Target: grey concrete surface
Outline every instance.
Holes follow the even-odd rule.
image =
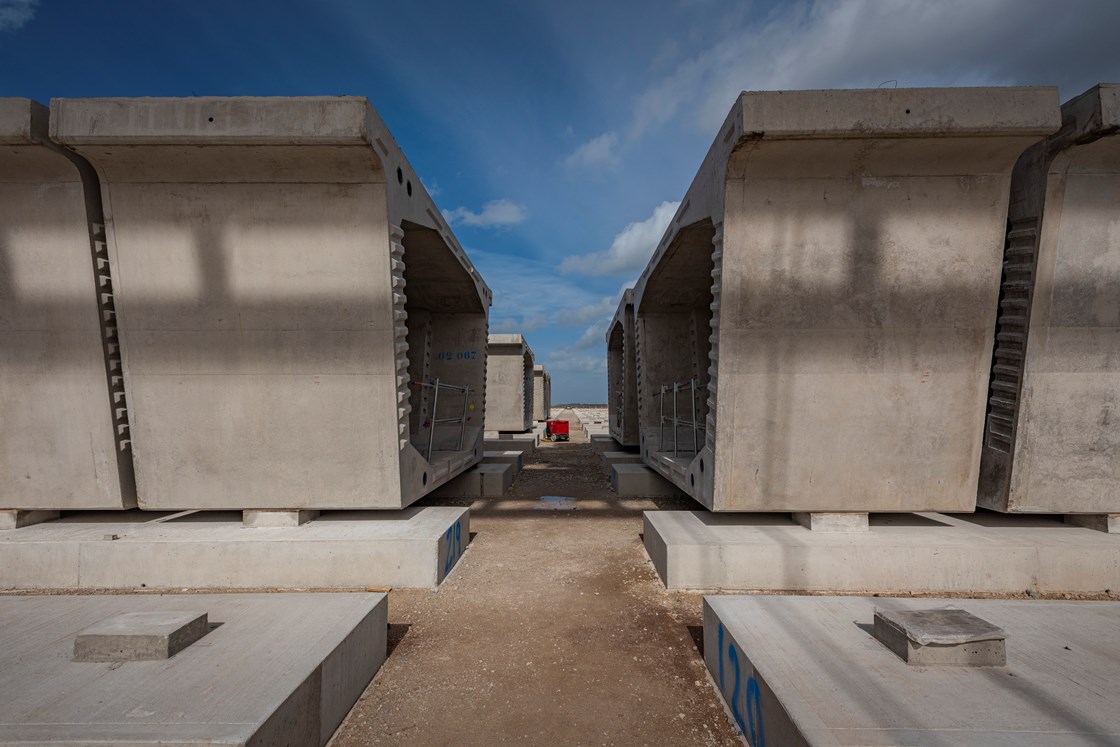
[[[633,289],[625,289],[607,333],[608,361],[608,406],[607,415],[610,435],[623,445],[636,448],[640,443],[639,435],[636,344],[634,316]]]
[[[1111,414],[1120,411],[1120,209],[1120,85],[1100,85],[1062,106],[1063,129],[1021,155],[1013,175],[1003,282],[985,428],[978,505],[1007,512],[1108,514],[1120,512],[1120,431]]]
[[[750,596],[704,598],[704,648],[706,664],[735,722],[754,745],[913,745],[1015,747],[1022,745],[1105,745],[1120,742],[1120,690],[1110,685],[1120,678],[1120,602],[1085,602],[950,600],[1007,631],[1007,667],[914,667],[900,660],[868,633],[875,606],[908,609],[928,606],[928,600],[833,597]]]
[[[792,522],[788,514],[714,514],[703,511],[645,512],[644,543],[649,556],[668,589],[881,593],[1020,594],[1025,592],[1098,594],[1120,590],[1120,537],[1068,525],[1050,518],[983,514],[873,514],[868,532],[811,532]]]
[[[488,336],[486,371],[486,394],[487,406],[485,420],[485,431],[525,432],[532,428],[534,407],[534,356],[523,336],[519,334],[492,334]]]
[[[84,155],[96,168],[104,197],[108,262],[111,267],[140,507],[150,509],[400,509],[480,460],[487,315],[491,295],[383,123],[365,97],[194,97],[182,99],[54,99],[51,105],[50,138]],[[470,419],[461,449],[458,425],[431,425],[434,420],[459,416],[466,406]],[[443,390],[436,405],[433,390],[415,384],[436,381],[470,388],[470,396]],[[437,431],[430,460],[427,451],[432,428]]]
[[[1060,127],[1057,89],[1051,88],[900,89],[748,92],[739,96],[634,290],[642,451],[648,463],[711,511],[968,511],[975,502],[1012,166],[1023,150]],[[679,404],[679,419],[700,422],[698,453],[692,451],[692,427],[680,426],[677,440],[686,447],[674,455],[672,423],[661,440],[660,387],[694,380],[700,388],[692,417],[689,392]]]
[[[542,365],[536,364],[534,368],[533,419],[538,422],[546,420],[551,409],[551,376]]]
[[[945,606],[905,610],[875,608],[872,633],[881,643],[907,663],[916,666],[1004,666],[1006,662],[1006,635],[1003,630],[965,610]]]
[[[1064,520],[1068,523],[1093,529],[1099,531],[1114,534],[1120,534],[1120,514],[1071,514],[1065,515]]]
[[[622,445],[612,436],[604,434],[589,434],[589,438],[592,449],[601,453],[609,451],[616,452],[622,450]]]
[[[643,464],[616,464],[611,465],[610,470],[612,491],[621,496],[650,497],[666,497],[675,496],[681,493],[680,489],[672,483],[666,480]]]
[[[535,438],[529,439],[496,439],[485,439],[484,446],[486,451],[504,451],[515,450],[527,455],[532,453],[537,446]]]
[[[155,589],[336,588],[398,587],[431,588],[438,585],[459,559],[469,543],[469,509],[432,506],[407,508],[394,512],[330,512],[301,527],[244,528],[240,512],[199,512],[177,517],[131,510],[122,514],[84,513],[0,534],[0,589]]]
[[[234,594],[163,596],[0,596],[0,745],[93,744],[167,745],[324,745],[386,658],[387,595],[322,593],[318,594]],[[70,662],[74,637],[82,628],[127,611],[171,613],[206,608],[213,629],[200,640],[168,660],[97,663]]]
[[[812,531],[851,532],[867,531],[869,527],[869,517],[867,513],[840,513],[830,512],[820,513],[792,512],[791,517],[794,522]]]
[[[115,292],[105,259],[105,244],[98,225],[103,222],[96,176],[88,163],[48,140],[48,109],[28,99],[0,98],[0,267],[4,267],[0,288],[0,509],[50,510],[67,509],[118,509],[136,505],[124,390],[120,384],[118,341],[110,320]]]
[[[79,631],[74,640],[73,661],[82,662],[144,661],[168,659],[204,636],[209,630],[208,613],[204,611],[158,611],[126,612],[99,621]]]
[[[609,474],[613,465],[618,464],[642,464],[643,462],[641,455],[637,453],[621,451],[603,451],[600,454],[604,466]]]
[[[489,463],[483,462],[432,492],[434,497],[461,497],[466,498],[501,497],[512,484],[514,475],[513,465],[507,463]]]
[[[2,509],[0,513],[0,530],[11,530],[55,520],[60,517],[60,511],[10,509]]]
[[[491,463],[504,464],[510,465],[513,477],[515,476],[522,470],[524,461],[524,452],[517,450],[494,450],[492,451],[484,451],[483,464]]]
[[[248,528],[265,527],[291,527],[300,526],[317,518],[321,512],[317,510],[291,510],[271,509],[243,510],[243,525]]]

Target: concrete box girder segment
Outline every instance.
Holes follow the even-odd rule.
[[[113,288],[105,258],[97,177],[87,162],[48,140],[48,108],[27,99],[0,99],[0,434],[0,508],[45,511],[64,509],[119,509],[135,506],[128,424],[113,317]]]
[[[548,419],[551,406],[551,377],[542,365],[536,364],[534,368],[533,419],[537,421],[543,421]]]
[[[51,138],[87,157],[99,174],[108,227],[109,264],[113,271],[140,506],[147,509],[268,508],[291,509],[402,508],[480,460],[487,315],[490,293],[367,99],[354,97],[240,98],[54,99],[51,112]],[[420,386],[436,381],[470,389],[465,402],[463,392]],[[439,423],[467,413],[467,428]]]
[[[1100,85],[1062,105],[1063,128],[1022,155],[1013,172],[1002,290],[984,436],[978,504],[998,511],[1057,513],[1120,513],[1120,431],[1115,420],[1120,404],[1120,85]]]
[[[863,90],[743,93],[733,108],[634,291],[642,452],[648,464],[714,511],[969,511],[974,505],[1011,169],[1019,153],[1059,127],[1057,91],[1052,88]],[[674,417],[671,386],[677,383],[676,426],[661,419]],[[661,386],[670,386],[662,410]]]
[[[636,354],[634,320],[633,289],[625,289],[607,333],[608,361],[608,411],[609,433],[622,446],[639,446],[639,435]]]
[[[486,371],[486,395],[487,403],[485,427],[488,432],[523,432],[531,429],[533,424],[534,366],[534,354],[521,334],[492,334],[488,336]]]

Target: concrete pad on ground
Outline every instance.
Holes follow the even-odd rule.
[[[602,451],[601,456],[605,468],[609,473],[613,465],[618,464],[643,464],[641,454],[622,451]]]
[[[1107,685],[1120,679],[1120,602],[890,599],[857,597],[730,596],[705,598],[704,647],[706,664],[735,722],[752,744],[867,745],[933,744],[1006,746],[1035,745],[1111,744],[1120,739],[1120,691]],[[1007,631],[1007,664],[1003,667],[911,666],[869,634],[875,607],[922,609],[949,604],[964,609]]]
[[[589,438],[592,449],[597,452],[612,451],[618,451],[622,450],[622,446],[611,436],[603,434],[592,434]]]
[[[611,486],[613,491],[619,495],[647,497],[668,497],[681,495],[681,490],[652,470],[641,464],[614,464],[611,468]]]
[[[487,438],[484,442],[484,451],[496,451],[517,450],[529,455],[535,450],[537,443],[535,439],[493,439]]]
[[[523,469],[524,456],[522,451],[516,450],[496,450],[483,452],[483,464],[506,464],[510,465],[512,471],[512,475],[515,476]]]
[[[387,595],[380,593],[320,593],[312,594],[125,595],[0,597],[0,692],[0,745],[61,744],[199,745],[204,744],[325,744],[386,659]],[[120,662],[73,662],[71,656],[77,633],[108,618],[131,612],[207,611],[210,623],[209,633],[168,659]]]
[[[704,511],[645,512],[644,517],[644,545],[663,582],[671,589],[714,590],[980,594],[1001,593],[1102,593],[1120,588],[1120,538],[1047,518],[993,514],[873,514],[868,532],[814,532],[792,522],[788,514],[714,514]]]
[[[333,588],[400,587],[429,588],[437,586],[456,563],[469,542],[469,508],[432,506],[375,512],[344,511],[323,513],[317,520],[299,527],[244,528],[240,512],[196,512],[185,515],[154,515],[141,511],[80,513],[0,535],[0,589],[153,588]]]
[[[513,467],[509,464],[485,463],[478,465],[433,491],[432,496],[437,497],[500,497],[513,483]]]

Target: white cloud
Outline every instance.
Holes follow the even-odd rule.
[[[722,36],[679,64],[671,73],[653,83],[637,97],[629,135],[635,137],[680,115],[708,133],[717,130],[741,90],[875,87],[887,80],[898,80],[898,87],[1011,84],[1060,85],[1064,98],[1078,94],[1095,83],[1120,77],[1120,56],[1115,54],[1114,30],[1120,26],[1120,4],[1112,0],[1069,0],[1058,13],[1048,0],[894,0],[817,0],[779,5],[763,20],[730,22]]]
[[[629,224],[614,238],[610,247],[605,251],[564,258],[560,266],[561,272],[595,275],[610,274],[634,274],[640,272],[648,262],[680,204],[679,200],[671,202],[666,201],[657,206],[650,217],[642,221]]]
[[[443,210],[442,214],[451,225],[461,225],[477,227],[496,227],[512,225],[524,222],[527,218],[527,212],[525,207],[508,199],[500,199],[487,202],[479,212],[475,212],[465,207],[458,207],[452,210]]]
[[[18,30],[34,17],[38,4],[38,0],[0,0],[0,32]]]
[[[607,132],[592,139],[582,144],[564,159],[564,166],[571,171],[578,171],[592,169],[613,168],[619,165],[619,159],[615,152],[619,137],[613,132]]]

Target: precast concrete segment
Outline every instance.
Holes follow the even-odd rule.
[[[712,511],[865,511],[970,510],[974,508],[1011,169],[1019,153],[1060,126],[1057,92],[1054,88],[978,88],[771,92],[745,93],[738,98],[634,291],[641,445],[646,462]]]
[[[533,419],[538,422],[547,420],[550,409],[551,391],[551,376],[542,365],[536,364],[534,368]]]
[[[470,516],[467,508],[432,506],[373,512],[348,511],[324,513],[316,520],[298,527],[244,527],[239,512],[200,512],[177,517],[132,510],[123,516],[78,514],[55,521],[0,534],[0,589],[174,589],[317,588],[349,589],[374,587],[435,588],[454,567],[469,544]]]
[[[387,596],[381,593],[280,594],[37,596],[0,598],[0,745],[92,744],[187,745],[326,744],[386,658]],[[75,662],[69,658],[79,631],[125,613],[193,614],[206,611],[212,629],[205,635],[170,658],[155,661]]]
[[[751,745],[898,745],[902,744],[989,745],[993,747],[1112,744],[1120,739],[1120,694],[1110,684],[1120,677],[1120,626],[1116,626],[1120,603],[983,600],[936,600],[968,611],[1007,631],[1005,667],[909,666],[870,634],[875,607],[905,610],[928,608],[931,600],[846,597],[754,596],[711,596],[704,599],[704,660],[732,718]]]
[[[997,342],[991,372],[977,502],[984,507],[1008,512],[1109,514],[1120,512],[1120,429],[1116,421],[1120,400],[1120,85],[1100,85],[1062,105],[1063,128],[1022,155],[1013,173],[1002,286],[998,307]]]
[[[381,120],[365,98],[199,98],[185,99],[53,99],[50,137],[87,157],[99,174],[107,221],[108,260],[114,279],[125,388],[127,392],[140,507],[148,509],[400,509],[480,460],[489,292]]]
[[[48,109],[29,99],[0,98],[0,425],[0,508],[47,512],[62,509],[120,509],[136,505],[128,422],[113,313],[114,290],[106,258],[97,178],[88,162],[52,143],[48,137]]]
[[[681,492],[677,486],[643,464],[615,463],[610,464],[611,488],[614,493],[621,496],[644,497],[666,497],[679,496]]]
[[[483,464],[489,463],[506,464],[510,466],[514,477],[523,469],[524,455],[522,451],[514,449],[515,450],[502,450],[484,451]]]
[[[1116,591],[1120,577],[1120,544],[1117,537],[1048,518],[979,514],[873,514],[867,532],[818,532],[793,523],[787,513],[715,514],[704,511],[645,512],[643,540],[648,554],[667,588],[678,590],[787,591],[854,593],[1020,594],[1026,592],[1096,594]]]
[[[608,425],[611,436],[624,446],[639,446],[639,440],[636,355],[634,323],[633,289],[625,289],[607,333],[608,363]]]
[[[519,334],[493,334],[488,336],[486,380],[487,405],[485,421],[485,431],[525,432],[533,428],[534,356],[523,336]]]

